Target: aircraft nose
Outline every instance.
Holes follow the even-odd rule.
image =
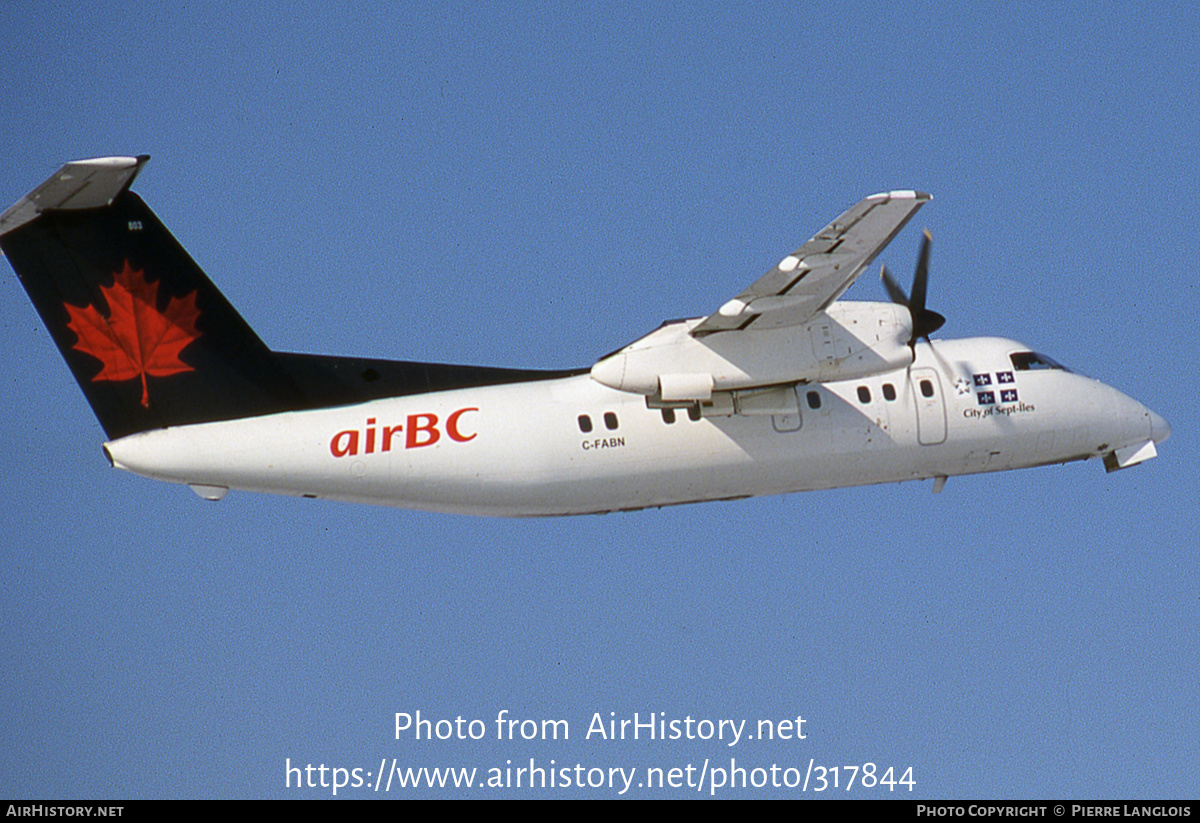
[[[1152,440],[1156,443],[1161,443],[1170,437],[1172,431],[1170,426],[1165,419],[1153,411],[1147,410],[1151,426],[1151,434]]]

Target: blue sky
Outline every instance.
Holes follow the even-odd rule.
[[[746,767],[873,764],[913,769],[916,797],[1175,797],[1195,794],[1198,625],[1194,360],[1197,325],[1197,12],[1187,3],[1120,9],[1061,2],[1037,10],[1000,4],[660,4],[457,4],[327,5],[24,4],[6,12],[10,38],[0,62],[0,198],[7,207],[69,159],[108,154],[153,154],[135,187],[264,339],[276,349],[508,366],[583,367],[669,318],[708,314],[866,193],[916,187],[935,197],[882,257],[898,274],[912,271],[921,226],[934,233],[930,305],[949,318],[939,337],[1012,336],[1147,403],[1175,427],[1156,461],[1106,477],[1098,462],[953,480],[935,497],[926,482],[585,518],[502,522],[233,493],[218,504],[107,467],[100,430],[11,271],[0,279],[0,328],[13,356],[4,359],[0,615],[0,795],[30,797],[323,797],[330,789],[287,789],[285,763],[376,770],[384,758],[417,767],[522,765],[646,768],[737,762]],[[584,736],[593,715],[805,720],[806,740],[608,742]],[[395,713],[484,720],[485,741],[396,740]],[[500,709],[520,718],[569,720],[570,741],[496,741],[492,723]],[[863,277],[847,298],[883,299],[874,277]],[[796,791],[750,788],[719,796],[796,796]],[[614,795],[556,789],[514,795]]]

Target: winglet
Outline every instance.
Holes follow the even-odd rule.
[[[6,234],[36,218],[40,213],[51,210],[76,210],[102,207],[111,204],[115,198],[129,187],[140,170],[149,159],[149,154],[135,157],[105,157],[69,162],[47,180],[0,215],[0,235]]]

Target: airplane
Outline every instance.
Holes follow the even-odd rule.
[[[670,321],[583,369],[542,371],[289,353],[269,350],[130,186],[149,158],[145,155],[71,161],[0,216],[0,244],[109,438],[102,450],[112,466],[151,478],[185,484],[206,500],[220,500],[232,489],[474,515],[515,516],[577,515],[930,478],[939,492],[949,477],[1099,458],[1109,472],[1154,458],[1171,429],[1161,416],[1102,382],[1073,372],[1024,344],[1004,338],[930,339],[944,318],[926,307],[931,239],[924,234],[910,294],[882,269],[889,303],[839,300],[931,195],[912,190],[872,194],[846,211],[736,296],[705,317]]]

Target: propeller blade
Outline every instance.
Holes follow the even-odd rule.
[[[917,314],[921,313],[925,308],[927,291],[929,264],[932,237],[927,228],[923,233],[916,270],[914,276],[910,308]]]
[[[946,319],[939,313],[925,308],[928,286],[929,266],[932,240],[930,232],[926,229],[923,234],[910,297],[889,273],[885,265],[881,265],[881,279],[892,302],[908,308],[912,321],[912,332],[909,342],[910,347],[915,346],[916,341],[922,337],[929,341],[931,334],[941,328]]]
[[[884,264],[881,268],[881,278],[892,302],[900,305],[909,306],[909,301],[908,297],[901,286],[892,277]]]

